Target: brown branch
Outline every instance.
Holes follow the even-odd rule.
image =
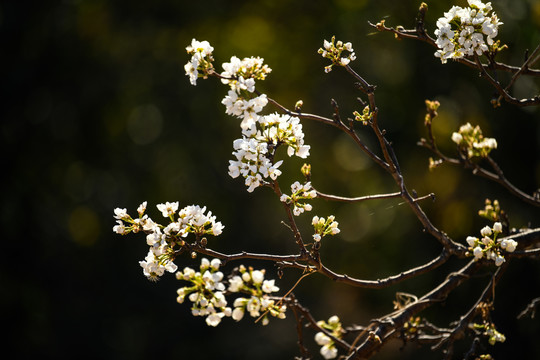
[[[426,126],[428,131],[428,140],[422,139],[417,144],[430,150],[444,162],[456,165],[461,165],[472,170],[472,174],[480,176],[495,182],[501,185],[516,197],[529,204],[536,206],[540,206],[540,197],[528,194],[524,192],[511,183],[505,176],[504,173],[498,164],[489,155],[485,158],[492,168],[494,172],[488,170],[473,162],[464,155],[457,159],[447,156],[440,151],[437,146],[433,135],[431,126]]]
[[[296,242],[300,250],[301,254],[308,254],[300,232],[298,228],[295,220],[294,215],[289,204],[282,202],[283,205],[286,212],[289,223],[290,228],[293,233]],[[279,199],[283,194],[280,188],[277,180],[272,181],[272,188]]]
[[[446,250],[443,249],[442,253],[437,257],[427,263],[392,276],[376,280],[363,280],[355,278],[345,274],[338,274],[320,263],[312,266],[300,264],[296,261],[285,260],[277,264],[283,267],[291,267],[308,270],[316,271],[336,282],[342,283],[356,287],[374,289],[380,289],[388,287],[406,280],[426,273],[438,267],[446,262],[449,258],[451,254]]]
[[[520,258],[529,257],[533,257],[540,256],[540,248],[533,248],[535,249],[530,249],[519,251],[514,251],[513,253],[509,254],[511,258],[512,257]]]
[[[488,81],[507,102],[519,106],[531,106],[540,104],[540,96],[536,96],[532,98],[528,99],[518,99],[512,96],[502,87],[500,83],[491,76],[487,71],[488,67],[481,63],[479,59],[478,55],[474,54],[474,59],[478,69],[480,70],[481,76],[487,79]]]
[[[319,198],[326,200],[342,202],[358,202],[370,200],[381,199],[386,199],[391,198],[402,197],[400,192],[391,193],[387,194],[381,194],[369,195],[358,197],[344,197],[333,195],[325,194],[320,192],[316,190],[317,196]]]
[[[397,29],[385,26],[383,23],[374,24],[368,21],[369,25],[381,32],[389,32],[401,39],[409,39],[418,40],[429,44],[438,49],[434,39],[425,33],[421,34],[415,29]],[[511,73],[515,73],[521,70],[523,75],[536,76],[540,76],[540,69],[532,69],[528,67],[522,71],[520,66],[514,66],[498,62],[494,62],[488,65],[483,65],[483,67],[487,68],[491,66],[493,69]],[[463,64],[471,68],[476,69],[477,65],[475,62],[465,58],[455,59],[456,62]]]
[[[474,273],[480,268],[481,262],[472,260],[465,266],[457,272],[450,274],[447,279],[417,301],[408,305],[404,308],[380,318],[372,321],[376,326],[374,332],[378,341],[368,338],[353,351],[346,359],[363,359],[371,357],[376,352],[395,335],[396,329],[400,329],[411,317],[428,307],[434,304],[445,300],[452,291],[464,282]]]
[[[527,106],[534,106],[540,104],[540,94],[528,99],[520,99],[510,96],[509,89],[520,76],[525,75],[540,76],[540,70],[536,69],[530,69],[528,66],[538,60],[537,56],[540,46],[535,49],[533,55],[527,59],[522,66],[511,66],[491,59],[489,64],[483,64],[478,60],[478,56],[474,54],[474,61],[465,58],[453,59],[457,62],[474,69],[479,69],[481,73],[496,90],[499,94],[499,98],[492,102],[497,107],[500,103],[500,99],[503,98],[509,103],[522,107]],[[418,40],[425,42],[438,49],[434,39],[429,36],[425,31],[423,22],[419,22],[416,29],[412,30],[406,30],[402,28],[397,29],[385,26],[383,20],[377,24],[368,23],[380,32],[388,32],[392,33],[398,38],[402,39],[404,38]],[[487,72],[488,69],[497,70],[513,73],[513,76],[508,85],[504,88],[492,77]]]
[[[443,246],[451,252],[458,255],[463,256],[466,250],[464,246],[455,242],[446,234],[435,227],[411,194],[407,190],[399,165],[397,158],[391,145],[385,137],[385,131],[380,129],[378,123],[378,110],[375,103],[375,98],[374,91],[375,87],[369,84],[348,65],[344,68],[360,82],[362,87],[368,96],[370,105],[370,109],[373,115],[370,124],[379,142],[385,161],[389,165],[386,169],[392,176],[399,187],[402,198],[408,203],[413,212],[424,227],[426,231],[436,238]]]
[[[336,337],[325,329],[319,326],[308,309],[301,305],[298,300],[293,297],[284,300],[290,308],[294,307],[298,313],[300,313],[303,319],[307,320],[307,326],[311,327],[316,331],[322,332],[333,340],[339,346],[344,349],[349,349],[351,345],[342,339]]]
[[[297,262],[305,261],[309,258],[308,254],[290,255],[280,255],[253,253],[244,251],[234,254],[226,254],[204,247],[197,243],[191,244],[186,243],[183,248],[177,251],[177,253],[188,251],[194,251],[198,253],[214,257],[223,260],[224,264],[228,262],[243,259],[262,260],[276,262],[288,262],[292,264],[298,264],[298,266],[291,265],[291,267],[304,268]]]
[[[290,308],[293,313],[295,317],[296,325],[297,336],[298,340],[297,343],[303,358],[308,359],[311,357],[309,351],[304,344],[303,337],[303,323],[305,316],[301,313],[299,311],[297,306],[290,306]],[[295,298],[294,294],[290,294],[289,299],[290,299],[288,303],[296,304],[297,302],[296,298]]]
[[[534,320],[537,305],[540,304],[540,297],[533,299],[527,306],[516,318],[521,319],[525,317],[526,316],[530,316],[532,320],[533,318]]]
[[[336,127],[341,130],[347,133],[351,137],[364,153],[365,153],[375,162],[383,168],[385,169],[389,166],[384,161],[367,147],[359,137],[354,130],[347,127],[341,122],[337,122],[329,118],[324,117],[317,115],[295,111],[290,110],[273,99],[268,97],[268,101],[278,108],[281,111],[291,116],[295,116],[299,118],[308,120],[312,120]]]
[[[451,358],[453,344],[455,340],[462,336],[467,329],[469,324],[476,315],[478,313],[479,307],[482,303],[488,303],[487,299],[494,294],[494,289],[497,283],[508,266],[507,262],[498,268],[488,284],[484,289],[482,293],[475,303],[465,315],[461,316],[460,320],[448,336],[443,339],[432,348],[435,349],[440,349],[445,343],[449,343],[447,349],[446,358],[449,359]]]
[[[530,56],[527,57],[527,58],[519,70],[515,72],[507,86],[505,87],[504,91],[508,93],[508,92],[518,78],[528,69],[530,65],[534,64],[538,59],[538,55],[540,54],[540,44],[539,44]],[[501,94],[497,100],[497,102],[500,102],[503,96]]]

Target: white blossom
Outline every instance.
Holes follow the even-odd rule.
[[[505,258],[503,256],[499,255],[497,255],[494,261],[496,266],[500,266],[505,262]]]
[[[242,137],[233,141],[233,155],[235,159],[229,161],[228,174],[234,178],[241,176],[245,178],[245,184],[249,192],[260,186],[267,184],[267,180],[275,180],[282,174],[279,168],[284,160],[274,161],[270,160],[274,155],[277,148],[282,144],[287,145],[289,156],[296,155],[302,157],[309,156],[309,146],[304,144],[304,136],[299,118],[286,115],[272,114],[255,118],[245,117],[244,120],[248,119],[249,126],[243,126]],[[259,96],[263,98],[266,102],[266,97]]]
[[[266,293],[276,292],[279,291],[279,287],[275,286],[275,280],[273,279],[271,280],[264,280],[262,286],[262,291]]]
[[[229,286],[228,290],[231,292],[237,292],[242,288],[244,284],[242,279],[240,276],[236,275],[229,279]]]
[[[235,321],[239,321],[243,318],[244,314],[245,313],[244,308],[240,307],[236,307],[233,311],[232,313],[232,317]]]
[[[475,237],[469,236],[466,239],[466,240],[469,245],[469,246],[474,247],[474,246],[479,239]]]
[[[481,247],[479,246],[478,246],[473,249],[473,254],[476,259],[479,259],[483,257],[483,251]]]
[[[179,205],[179,202],[175,202],[171,203],[167,202],[164,204],[158,204],[157,206],[158,210],[160,210],[163,216],[164,217],[168,217],[174,215],[178,209]]]
[[[446,63],[448,59],[458,59],[466,56],[481,55],[489,50],[489,47],[494,44],[494,39],[498,34],[498,27],[502,25],[497,16],[492,10],[491,3],[485,4],[478,0],[470,0],[468,9],[454,6],[440,18],[437,20],[435,34],[436,38],[435,43],[439,49],[436,51],[435,56],[441,59],[441,63]]]
[[[322,356],[326,359],[333,359],[337,357],[338,352],[336,347],[335,346],[325,345],[321,348],[320,352]]]
[[[492,229],[488,226],[484,226],[486,227],[482,228],[480,232],[482,236],[486,237],[492,234]]]
[[[258,270],[254,270],[251,274],[251,278],[254,284],[260,284],[263,282],[264,278],[264,274],[262,271]]]
[[[318,332],[317,334],[316,332],[315,339],[316,343],[321,346],[326,345],[332,342],[331,338],[322,332]]]
[[[113,228],[113,231],[118,234],[122,235],[126,234],[126,228],[124,224],[121,220],[117,220],[117,226],[116,224]]]
[[[128,219],[129,217],[129,215],[127,213],[127,209],[115,208],[114,211],[115,215],[114,218],[120,220],[124,219]]]

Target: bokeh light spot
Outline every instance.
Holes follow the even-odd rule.
[[[97,214],[91,209],[84,206],[79,206],[72,211],[69,217],[68,225],[70,234],[73,241],[82,246],[93,246],[99,237],[100,233],[100,222]]]
[[[136,107],[130,114],[127,125],[127,130],[133,142],[138,145],[146,145],[155,141],[161,133],[162,129],[162,115],[160,110],[154,105],[148,104]]]

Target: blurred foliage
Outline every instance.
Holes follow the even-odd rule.
[[[423,135],[424,99],[438,99],[442,104],[433,126],[441,147],[451,153],[454,149],[449,136],[463,123],[479,124],[487,137],[495,137],[500,145],[493,155],[513,183],[530,193],[540,185],[540,117],[538,109],[519,109],[505,104],[496,110],[488,103],[494,91],[473,71],[453,62],[442,66],[427,45],[374,32],[368,23],[385,18],[388,25],[413,27],[419,1],[336,0],[332,1],[177,1],[67,0],[63,1],[8,1],[0,3],[0,37],[3,48],[1,130],[4,175],[1,213],[5,254],[0,275],[9,358],[152,358],[187,359],[290,358],[297,353],[293,316],[263,327],[246,319],[239,324],[225,320],[217,329],[207,327],[203,319],[191,317],[188,306],[175,304],[176,281],[172,276],[156,284],[146,281],[137,262],[147,253],[144,238],[122,238],[112,233],[114,207],[127,207],[131,213],[145,199],[151,207],[165,201],[205,205],[227,226],[223,235],[208,245],[230,253],[241,250],[287,253],[295,252],[278,200],[265,188],[248,195],[241,181],[227,176],[232,141],[240,135],[237,121],[225,115],[220,101],[227,91],[218,81],[201,81],[193,88],[184,73],[185,49],[193,37],[213,44],[217,65],[233,56],[262,56],[274,71],[259,88],[289,108],[302,98],[305,111],[331,116],[330,98],[337,100],[343,115],[362,109],[355,99],[361,95],[344,71],[323,72],[324,61],[316,51],[331,36],[353,43],[358,57],[352,66],[371,83],[376,85],[380,118],[400,160],[407,184],[421,195],[434,192],[437,201],[422,203],[435,224],[459,241],[487,224],[477,214],[486,197],[499,199],[513,226],[538,225],[539,211],[515,200],[504,190],[461,169],[445,165],[431,172],[427,169],[429,154],[415,144]],[[314,214],[335,214],[343,233],[323,243],[322,255],[326,265],[353,276],[370,279],[387,276],[423,263],[440,253],[440,248],[422,229],[410,211],[397,200],[381,200],[353,206],[313,200]],[[387,175],[371,163],[340,133],[315,123],[304,123],[306,142],[312,146],[313,184],[321,191],[347,197],[397,191]],[[419,295],[433,287],[462,262],[454,261],[435,272],[380,292],[347,288],[316,275],[306,278],[295,292],[319,320],[337,313],[345,323],[362,323],[391,310],[395,291],[407,291]],[[493,351],[497,358],[525,355],[540,358],[540,347],[533,337],[539,330],[538,321],[514,319],[540,287],[539,264],[523,262],[511,268],[497,295],[498,327],[508,338]],[[533,49],[540,41],[540,5],[534,0],[493,0],[493,6],[504,23],[498,37],[510,47],[500,60],[520,65],[525,49]],[[456,319],[473,303],[484,278],[457,291],[446,304],[428,313],[439,326]],[[446,1],[428,2],[427,27],[432,33],[436,19],[454,3]],[[282,185],[301,179],[299,160],[283,164]],[[523,78],[514,89],[525,97],[538,93],[538,81]],[[279,285],[285,292],[300,275],[291,269]],[[408,347],[399,358],[416,358],[433,353]],[[396,358],[399,343],[376,358]],[[186,257],[178,261],[180,268],[198,262]],[[298,220],[301,227],[309,230],[309,214]],[[366,130],[365,142],[376,146],[373,136]]]

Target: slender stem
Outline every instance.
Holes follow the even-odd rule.
[[[332,119],[312,114],[294,111],[290,110],[273,99],[268,97],[268,101],[285,113],[291,116],[295,116],[302,119],[318,121],[319,122],[335,127],[344,131],[350,136],[352,137],[355,142],[360,148],[363,152],[367,154],[370,158],[382,167],[387,169],[388,165],[383,160],[369,149],[358,136],[355,131],[346,127],[341,123],[336,122]]]
[[[299,264],[296,260],[285,260],[280,264],[284,267],[292,267],[307,270],[316,271],[336,282],[343,283],[351,286],[363,288],[376,289],[386,288],[411,278],[419,276],[428,272],[444,264],[449,258],[451,254],[446,250],[444,248],[440,255],[427,263],[392,276],[376,280],[364,280],[355,278],[345,274],[339,274],[333,271],[321,263],[312,266]]]
[[[368,200],[383,199],[401,197],[401,192],[390,193],[386,194],[381,194],[369,195],[358,197],[352,197],[354,198],[325,194],[320,192],[316,190],[317,194],[317,197],[326,200],[344,202],[359,202]]]
[[[501,86],[499,82],[492,77],[487,71],[485,65],[480,62],[478,55],[475,54],[474,57],[477,67],[480,71],[483,77],[487,79],[488,81],[507,102],[519,106],[529,106],[536,105],[540,104],[540,97],[536,96],[534,98],[526,99],[518,99],[512,96]]]
[[[303,241],[301,233],[299,230],[295,220],[294,215],[289,205],[285,203],[282,203],[286,212],[288,219],[289,224],[295,238],[295,240],[302,254],[306,254],[307,252],[305,245]],[[280,188],[277,180],[273,180],[272,187],[279,200],[283,194]]]
[[[493,104],[499,104],[502,97],[509,103],[519,106],[534,106],[540,104],[540,96],[538,95],[528,99],[519,99],[512,96],[508,92],[510,88],[520,75],[527,75],[540,76],[540,70],[536,69],[530,69],[529,66],[538,60],[539,45],[533,53],[533,56],[529,57],[522,66],[511,66],[503,63],[497,62],[492,59],[489,64],[483,64],[478,60],[478,56],[474,54],[474,61],[464,58],[454,59],[455,61],[463,64],[469,67],[479,69],[482,74],[499,93],[499,99],[495,100]],[[390,32],[399,38],[405,38],[419,40],[427,43],[437,48],[435,40],[425,33],[422,23],[421,32],[417,29],[413,30],[397,29],[386,27],[383,23],[375,24],[370,23],[370,25],[380,31]],[[504,88],[492,77],[487,73],[487,69],[499,70],[512,73],[514,74],[509,84]]]
[[[466,329],[468,325],[476,315],[478,311],[479,307],[481,303],[486,303],[488,298],[493,295],[496,284],[501,277],[507,267],[507,264],[504,265],[498,268],[488,284],[484,289],[482,293],[473,306],[469,310],[465,315],[461,316],[460,320],[448,336],[444,338],[437,344],[432,349],[438,349],[442,347],[445,343],[449,342],[451,347],[456,338],[460,337]]]
[[[511,79],[509,83],[504,90],[507,91],[512,87],[515,82],[528,68],[531,65],[538,60],[538,57],[537,57],[540,53],[540,43],[535,49],[532,54],[528,57],[519,70],[515,72]]]
[[[515,186],[505,177],[503,172],[499,165],[488,155],[486,159],[495,172],[495,173],[486,170],[476,163],[471,162],[468,158],[464,157],[457,159],[449,157],[444,154],[438,149],[433,136],[431,126],[427,126],[428,130],[428,136],[429,140],[422,139],[419,143],[419,145],[427,148],[440,158],[442,161],[456,165],[463,165],[467,168],[472,168],[472,172],[474,175],[478,175],[498,183],[508,190],[511,193],[523,201],[535,206],[540,206],[540,198],[533,196],[527,194]]]
[[[294,307],[303,317],[303,319],[307,320],[308,324],[307,325],[316,330],[322,332],[333,340],[339,346],[344,349],[349,349],[351,345],[342,339],[336,337],[325,329],[319,326],[308,309],[303,306],[295,299],[292,301],[288,301],[287,303],[289,307]]]
[[[418,35],[418,31],[413,29],[402,29],[398,30],[381,24],[374,24],[368,21],[368,23],[379,31],[383,31],[392,33],[401,39],[410,39],[422,41],[436,47],[435,39],[426,34],[422,35]],[[518,66],[514,66],[498,62],[494,62],[491,66],[495,69],[511,73],[516,73],[522,69]],[[472,68],[477,68],[477,64],[475,62],[465,58],[455,59],[455,61]],[[528,67],[522,71],[524,75],[540,76],[540,69],[530,69]],[[488,67],[488,65],[483,65],[483,67]]]
[[[395,335],[397,330],[401,328],[410,318],[426,308],[443,300],[456,288],[468,279],[474,273],[482,266],[480,262],[472,260],[457,272],[450,274],[448,278],[431,291],[415,302],[410,304],[399,310],[371,322],[376,325],[374,329],[375,340],[373,338],[368,338],[353,351],[347,358],[348,360],[369,358]]]

